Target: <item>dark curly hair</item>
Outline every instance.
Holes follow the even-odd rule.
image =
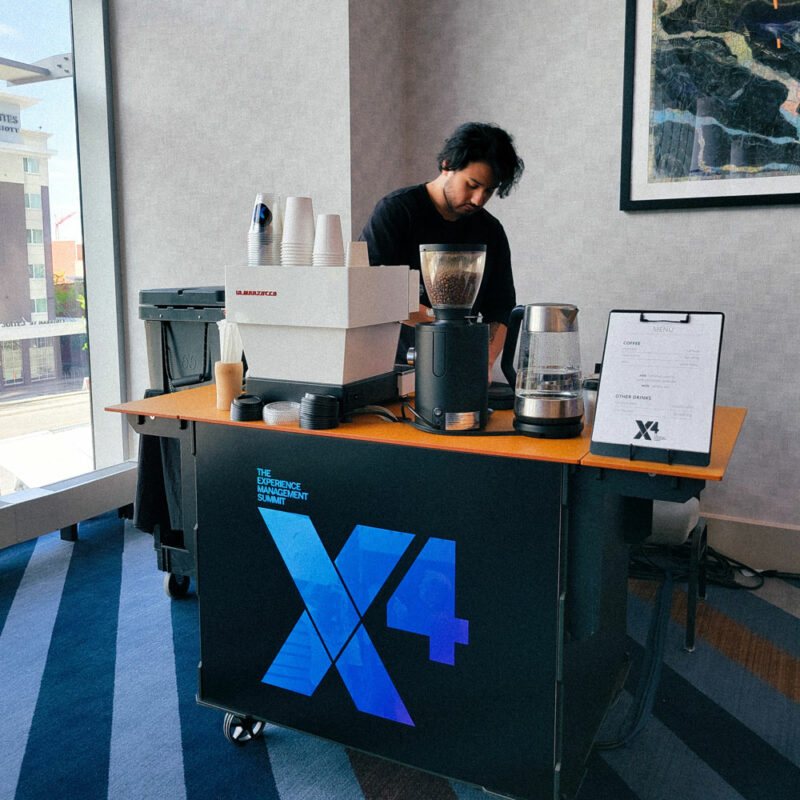
[[[471,122],[460,125],[446,141],[438,157],[439,170],[459,171],[472,162],[481,161],[488,163],[491,168],[497,184],[497,193],[499,197],[506,197],[522,175],[525,163],[518,157],[513,144],[513,138],[504,130],[493,124]]]

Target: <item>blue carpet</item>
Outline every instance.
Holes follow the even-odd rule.
[[[413,771],[298,732],[269,726],[264,739],[236,748],[222,736],[222,713],[195,704],[199,647],[196,599],[170,600],[163,591],[163,574],[156,569],[152,538],[110,515],[81,524],[77,542],[64,542],[56,533],[0,551],[0,800],[40,800],[44,798],[190,800],[248,798],[274,800],[482,800],[488,796],[474,787]],[[577,800],[795,800],[800,794],[800,586],[782,582],[797,616],[755,595],[712,587],[703,608],[733,629],[755,634],[752,658],[737,659],[699,626],[697,650],[690,654],[682,650],[684,630],[677,621],[670,622],[664,667],[653,713],[642,733],[627,748],[593,753]],[[633,665],[625,690],[604,724],[603,738],[613,739],[632,701],[651,612],[650,604],[631,592],[628,607],[630,646]]]

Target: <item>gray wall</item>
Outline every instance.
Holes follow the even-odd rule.
[[[346,0],[318,2],[230,0],[110,0],[121,230],[121,256],[125,280],[131,398],[141,397],[148,384],[143,323],[138,321],[138,291],[147,288],[222,285],[225,265],[247,263],[246,234],[256,192],[313,196],[315,213],[340,213],[347,230],[350,225],[350,141],[348,7]]]
[[[430,168],[417,179],[409,168],[409,153],[411,141],[407,127],[407,87],[415,72],[415,58],[408,58],[409,53],[417,55],[409,38],[407,6],[394,0],[359,0],[350,3],[350,72],[352,191],[352,238],[357,238],[376,202],[390,191],[413,182],[425,180]]]
[[[511,243],[519,302],[564,301],[579,305],[584,368],[600,359],[608,311],[620,307],[686,308],[726,313],[718,403],[748,407],[748,415],[726,480],[703,493],[703,510],[719,517],[758,522],[800,535],[800,450],[795,443],[800,376],[793,367],[798,346],[800,281],[789,231],[800,210],[788,207],[625,213],[618,210],[624,19],[624,4],[616,0],[574,0],[566,14],[559,0],[445,0],[396,3],[386,0],[292,0],[256,4],[242,0],[188,4],[174,0],[112,0],[118,145],[132,396],[140,396],[146,386],[143,330],[136,318],[138,289],[159,286],[222,283],[224,264],[244,261],[244,231],[255,191],[313,195],[317,210],[343,214],[357,235],[376,199],[394,187],[434,178],[437,148],[456,124],[467,119],[491,120],[513,132],[527,168],[521,184],[507,200],[493,199],[488,208],[504,222]]]

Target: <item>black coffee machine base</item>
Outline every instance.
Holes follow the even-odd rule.
[[[415,417],[411,420],[411,424],[416,428],[423,431],[443,435],[458,435],[462,436],[469,435],[478,435],[483,433],[484,424],[480,428],[458,429],[447,429],[435,427],[424,420],[420,418]]]
[[[532,421],[515,417],[513,424],[514,429],[523,434],[531,437],[555,439],[572,438],[579,436],[584,428],[582,417],[561,419],[550,422],[544,420]]]
[[[488,391],[487,372],[489,349],[489,325],[465,318],[420,323],[415,326],[415,426],[423,430],[445,434],[464,434],[483,429],[488,421]]]
[[[247,376],[245,383],[246,391],[251,394],[260,396],[265,404],[274,401],[289,401],[300,402],[306,393],[335,396],[339,402],[339,416],[343,421],[354,411],[365,406],[393,402],[398,399],[398,373],[396,371],[345,384],[329,384],[310,382],[277,380]]]
[[[513,408],[515,396],[514,389],[506,383],[492,382],[489,387],[488,392],[488,404],[490,409],[497,410],[507,410]]]

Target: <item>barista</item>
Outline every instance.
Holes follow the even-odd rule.
[[[432,181],[394,191],[378,202],[360,236],[368,245],[370,265],[406,264],[419,269],[419,244],[485,244],[487,248],[484,276],[473,310],[490,328],[488,376],[491,383],[492,366],[503,349],[508,315],[516,302],[508,241],[502,224],[483,208],[495,192],[505,198],[522,175],[524,164],[515,151],[512,137],[496,125],[472,122],[461,125],[446,141],[438,156],[439,176]],[[431,304],[420,281],[420,306],[402,326],[397,361],[405,364],[407,351],[414,343],[414,324],[431,320],[428,311]]]

